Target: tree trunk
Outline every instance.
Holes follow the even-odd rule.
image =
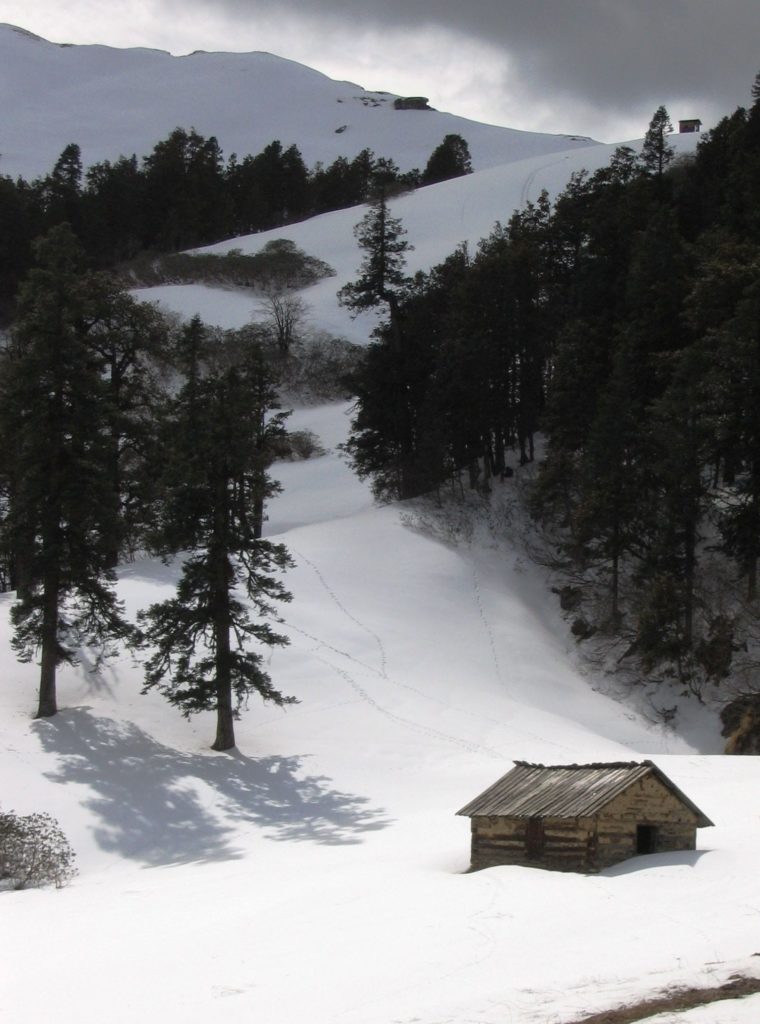
[[[225,601],[225,607],[217,610],[214,628],[216,651],[215,655],[217,722],[216,738],[211,748],[217,751],[225,751],[235,747],[234,720],[232,705],[232,686],[230,668],[230,635],[229,610]]]
[[[757,566],[759,553],[758,549],[760,545],[759,537],[760,531],[760,457],[756,451],[751,463],[750,495],[751,519],[752,527],[750,531],[750,540],[747,561],[747,600],[753,602],[757,596]]]
[[[34,547],[34,531],[21,529],[15,531],[9,558],[10,568],[10,589],[15,590],[19,601],[27,601],[31,598],[33,581],[32,580],[32,566]]]
[[[110,536],[105,555],[106,568],[112,570],[116,569],[119,563],[121,532],[121,489],[120,436],[115,427],[111,433],[110,443],[108,456],[109,470],[108,476],[112,490],[110,497],[112,508],[113,522],[109,523]]]
[[[216,737],[211,749],[219,751],[229,750],[235,747],[234,722],[232,703],[231,654],[230,645],[231,616],[230,607],[230,568],[227,549],[224,543],[217,541],[210,553],[212,574],[214,582],[214,621],[215,671],[217,726]],[[217,537],[225,535],[227,512],[226,502],[223,497],[217,504],[215,530]]]
[[[494,451],[494,474],[498,476],[503,474],[506,464],[504,438],[501,429],[497,429],[495,434]]]
[[[258,540],[262,538],[263,531],[264,513],[265,502],[263,490],[260,488],[253,501],[253,531],[254,539]]]
[[[399,303],[396,295],[391,292],[385,292],[384,297],[388,303],[389,309],[389,319],[391,335],[391,340],[394,352],[399,357],[403,350],[403,340],[400,319]]]
[[[684,639],[687,651],[691,649],[693,641],[694,596],[696,563],[696,522],[692,521],[686,525],[685,552],[684,579],[685,588],[684,595]]]
[[[619,624],[620,617],[619,604],[620,578],[620,524],[618,516],[616,515],[613,531],[612,577],[611,591],[612,603],[612,611],[611,609],[612,621],[616,629]]]
[[[220,671],[217,666],[216,683],[217,705],[217,722],[216,737],[211,749],[218,751],[226,751],[235,748],[234,719],[232,707],[232,701],[231,682],[229,670],[229,633],[226,633],[227,665],[225,670]]]
[[[56,687],[56,673],[58,657],[59,586],[57,571],[53,570],[46,573],[43,596],[43,613],[41,635],[41,662],[39,696],[37,718],[53,717],[57,712]]]
[[[755,600],[757,596],[757,557],[750,557],[748,567],[747,582],[747,599],[751,602]]]

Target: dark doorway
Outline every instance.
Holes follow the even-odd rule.
[[[657,846],[657,830],[656,826],[646,825],[637,825],[636,850],[637,854],[648,854],[656,852]]]
[[[540,859],[543,854],[545,842],[544,825],[542,818],[530,818],[527,823],[526,834],[526,851],[529,859]]]

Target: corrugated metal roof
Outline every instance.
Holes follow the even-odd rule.
[[[626,762],[560,765],[548,766],[515,761],[516,766],[457,813],[464,816],[500,816],[526,818],[539,817],[585,817],[594,815],[632,784],[652,773],[683,803],[696,814],[698,828],[713,824],[664,774],[652,761]]]

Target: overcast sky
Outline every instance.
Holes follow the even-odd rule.
[[[349,79],[366,88],[428,97],[433,107],[483,121],[530,130],[591,135],[602,141],[620,141],[643,135],[654,109],[664,103],[673,119],[699,117],[708,128],[722,115],[750,102],[751,84],[760,65],[760,0],[425,0],[221,0],[19,0],[0,0],[0,21],[22,26],[52,41],[157,47],[179,55],[194,50],[265,50],[306,64],[338,79]]]

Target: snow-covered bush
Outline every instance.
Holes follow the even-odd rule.
[[[59,888],[66,884],[76,873],[74,862],[75,854],[55,819],[47,813],[35,813],[28,815],[17,815],[13,812],[0,812],[0,885],[5,885],[18,889],[52,883]]]
[[[247,254],[236,248],[224,253],[194,252],[163,253],[143,252],[121,268],[121,275],[131,287],[137,285],[149,287],[161,284],[181,284],[198,283],[221,286],[231,286],[264,290],[278,288],[282,290],[304,288],[336,273],[333,269],[323,261],[304,252],[288,239],[276,239],[269,242],[257,253]]]
[[[351,396],[352,385],[348,382],[363,357],[364,349],[344,339],[332,336],[324,332],[312,331],[307,338],[300,340],[291,347],[288,359],[283,361],[278,370],[280,392],[289,400],[296,400],[301,403],[335,401]]]
[[[319,438],[313,431],[306,429],[287,432],[283,445],[282,452],[278,457],[288,461],[300,461],[318,457],[325,455],[325,450],[319,442]]]

